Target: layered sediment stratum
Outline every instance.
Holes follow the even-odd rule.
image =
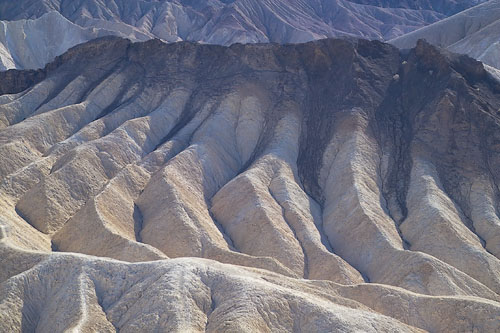
[[[500,83],[470,57],[444,53],[423,41],[407,53],[377,41],[331,39],[295,45],[235,45],[228,47],[187,43],[165,44],[157,40],[134,44],[120,38],[105,38],[75,47],[42,70],[0,72],[0,213],[3,226],[0,247],[0,331],[38,330],[49,332],[75,328],[84,331],[188,331],[322,331],[326,330],[367,331],[495,331],[500,329],[500,222],[498,213],[500,174]]]

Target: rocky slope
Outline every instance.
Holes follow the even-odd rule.
[[[483,4],[413,32],[392,40],[390,42],[395,45],[402,48],[410,48],[414,46],[418,39],[424,38],[428,41],[434,44],[454,52],[466,54],[496,68],[500,68],[500,1],[496,0],[492,0]]]
[[[386,8],[401,8],[421,10],[429,10],[450,16],[486,1],[483,0],[409,0],[348,0],[351,2]]]
[[[128,38],[134,41],[146,40],[151,37],[132,30],[118,29],[111,30],[94,28],[83,28],[71,22],[62,16],[59,12],[54,11],[46,14],[35,20],[0,21],[0,70],[15,69],[35,69],[42,68],[56,57],[67,51],[71,47],[90,40],[96,38],[109,35],[115,35]]]
[[[482,0],[463,0],[455,2],[431,1],[407,2],[396,5],[387,1],[307,0],[248,0],[226,1],[217,0],[201,1],[173,0],[169,1],[117,0],[100,1],[96,0],[17,0],[0,0],[0,23],[0,70],[7,68],[33,69],[40,68],[72,46],[99,36],[114,35],[130,38],[134,41],[156,38],[169,42],[184,40],[215,44],[251,43],[262,42],[295,43],[329,37],[346,35],[385,40],[399,36],[442,19],[454,13],[477,4]],[[57,16],[54,12],[61,13],[67,20]],[[7,21],[22,20],[18,22]]]
[[[103,38],[73,48],[43,70],[0,72],[0,214],[3,226],[0,252],[0,331],[37,330],[51,332],[74,328],[86,331],[124,330],[229,331],[323,331],[327,326],[349,331],[474,331],[500,330],[500,222],[498,213],[500,173],[500,85],[475,59],[443,53],[423,41],[407,53],[377,41],[331,39],[295,45],[234,45],[230,47],[185,43],[164,44],[157,40],[134,44],[119,38]]]
[[[345,0],[315,0],[311,1],[297,0],[245,0],[227,1],[215,0],[203,1],[171,0],[167,1],[113,0],[100,1],[94,0],[23,0],[14,2],[7,0],[1,0],[0,5],[0,20],[12,20],[38,18],[42,14],[53,10],[58,11],[67,18],[78,25],[109,28],[114,26],[120,29],[125,26],[153,35],[166,41],[188,40],[227,45],[236,42],[300,42],[328,36],[336,36],[346,34],[372,38],[391,38],[446,17],[444,13],[432,9],[388,8],[359,4]],[[462,1],[472,6],[478,1]]]

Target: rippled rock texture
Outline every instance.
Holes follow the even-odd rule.
[[[323,331],[327,329],[353,331],[494,331],[500,329],[500,222],[498,213],[500,173],[500,84],[485,71],[482,64],[465,56],[446,54],[422,41],[408,53],[376,41],[330,39],[295,45],[234,45],[230,47],[185,43],[164,44],[157,40],[134,44],[119,38],[103,38],[75,47],[40,72],[9,71],[0,96],[0,212],[3,226],[0,247],[0,330],[62,331],[73,328],[88,331],[124,330],[225,331]]]

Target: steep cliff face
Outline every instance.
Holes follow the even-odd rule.
[[[500,85],[478,62],[465,56],[445,53],[422,41],[408,53],[377,41],[330,39],[295,45],[270,44],[221,46],[183,43],[165,44],[157,40],[134,44],[119,38],[103,38],[75,47],[40,72],[8,71],[8,80],[0,82],[0,210],[10,235],[0,243],[2,259],[0,294],[0,329],[40,328],[55,329],[51,313],[57,313],[61,329],[76,327],[88,330],[225,330],[322,330],[326,327],[364,331],[396,328],[403,331],[494,330],[500,329],[500,222],[498,213],[500,174]],[[179,298],[186,302],[164,315],[162,311]],[[56,252],[74,252],[123,261]],[[68,272],[68,278],[60,279],[59,271]]]

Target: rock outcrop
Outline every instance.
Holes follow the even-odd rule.
[[[495,331],[500,329],[500,222],[498,213],[500,173],[500,84],[475,59],[443,52],[421,40],[413,50],[403,52],[382,42],[351,39],[330,39],[295,45],[270,44],[221,46],[187,43],[164,44],[157,39],[141,43],[108,37],[77,46],[46,67],[31,87],[24,71],[9,71],[11,80],[29,85],[24,91],[9,82],[0,98],[0,214],[11,235],[0,242],[0,330],[81,331],[145,330],[200,331],[321,331],[328,329],[354,331]]]

